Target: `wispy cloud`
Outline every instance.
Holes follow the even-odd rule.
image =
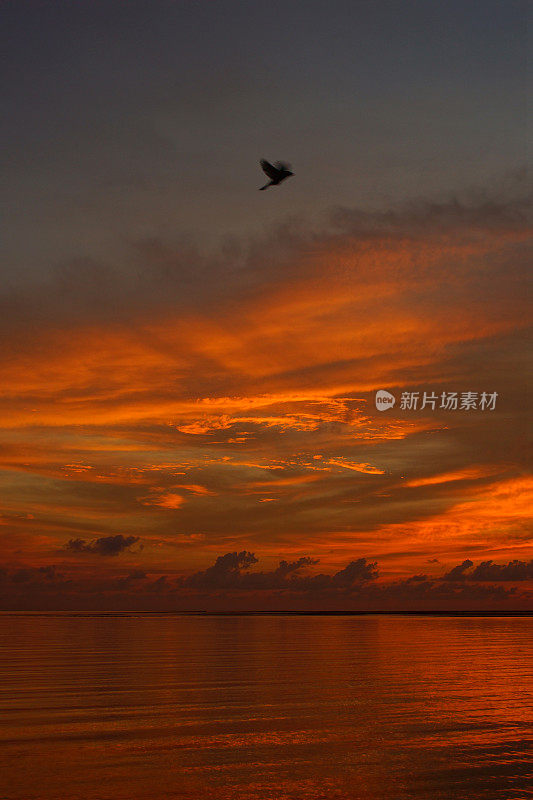
[[[69,540],[65,546],[65,549],[74,553],[86,553],[95,554],[103,556],[116,556],[130,548],[139,541],[139,537],[131,536],[124,536],[119,534],[114,536],[102,537],[90,542],[78,538]]]
[[[530,557],[526,523],[531,488],[524,449],[523,361],[530,202],[525,195],[512,198],[482,196],[437,204],[421,203],[377,213],[338,209],[321,231],[285,226],[259,240],[208,257],[188,246],[176,247],[159,240],[131,245],[132,269],[106,269],[92,262],[77,263],[46,285],[0,298],[2,447],[0,453],[4,489],[0,515],[0,538],[11,565],[53,563],[67,536],[74,544],[63,552],[67,564],[81,554],[103,554],[102,541],[135,541],[118,549],[124,560],[134,561],[131,545],[143,538],[143,570],[178,564],[180,557],[192,566],[215,550],[260,548],[270,556],[310,549],[329,567],[374,551],[387,577],[423,574],[430,558],[452,565],[474,555],[484,561]],[[498,391],[498,406],[492,413],[375,410],[372,397],[379,387],[398,393],[405,389]]]

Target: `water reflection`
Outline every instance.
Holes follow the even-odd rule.
[[[523,798],[532,784],[530,721],[533,717],[533,619],[525,617],[483,618],[112,615],[1,615],[0,620],[0,704],[3,723],[0,734],[0,797],[4,800],[120,800],[177,798],[231,800],[308,800],[319,798],[388,799],[393,798],[502,798]]]

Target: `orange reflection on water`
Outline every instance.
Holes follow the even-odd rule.
[[[333,798],[502,798],[522,797],[532,775],[527,753],[531,743],[533,627],[531,617],[371,617],[281,616],[80,615],[0,615],[0,701],[4,723],[1,734],[0,781],[2,800],[111,800],[171,798],[207,798],[247,800]]]

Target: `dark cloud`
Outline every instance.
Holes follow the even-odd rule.
[[[455,567],[444,575],[443,579],[449,581],[477,581],[475,582],[526,581],[533,580],[533,559],[528,562],[517,560],[510,561],[506,564],[498,564],[493,562],[493,560],[482,561],[474,570],[470,569],[474,566],[472,561],[468,559]]]
[[[47,584],[52,585],[58,582],[62,583],[64,579],[55,566],[45,566],[25,568],[21,568],[14,571],[10,574],[10,580],[16,584]],[[4,569],[4,577],[8,574]]]
[[[522,229],[530,221],[532,195],[527,186],[527,177],[524,171],[520,170],[513,175],[512,196],[492,194],[484,190],[466,192],[461,196],[453,196],[446,202],[433,202],[423,199],[407,202],[401,206],[385,211],[369,211],[340,208],[332,214],[332,223],[345,232],[386,235],[396,237],[401,230],[415,237],[426,237],[428,232],[433,236],[450,232],[463,233],[472,239],[482,231],[487,232],[491,230],[510,231]]]
[[[333,574],[311,574],[301,571],[303,567],[315,565],[319,560],[305,557],[290,563],[282,560],[277,569],[270,571],[251,571],[258,561],[253,553],[229,553],[218,558],[212,568],[175,581],[177,592],[186,588],[200,592],[205,602],[206,592],[225,590],[228,597],[240,592],[257,592],[263,599],[273,592],[277,595],[286,597],[288,592],[295,607],[322,602],[324,609],[391,610],[428,610],[472,608],[507,602],[518,597],[516,588],[487,585],[487,566],[492,562],[484,562],[471,574],[481,576],[466,583],[464,575],[473,565],[473,561],[467,560],[439,578],[430,579],[424,574],[415,574],[405,579],[378,583],[379,574],[377,562],[362,558],[352,561],[344,568]],[[491,570],[494,575],[508,574],[513,563]],[[523,566],[514,569],[514,575],[523,574]],[[504,579],[495,577],[496,582]]]
[[[216,588],[229,586],[239,582],[242,577],[242,571],[248,569],[259,560],[253,554],[246,551],[228,553],[217,558],[215,564],[211,567],[204,571],[200,571],[188,577],[183,580],[183,585],[194,587],[211,587]]]
[[[511,561],[507,564],[502,565],[496,564],[491,560],[481,562],[475,569],[470,577],[471,580],[478,581],[522,581],[533,580],[533,559],[528,562],[517,560]]]
[[[292,562],[288,562],[284,560],[281,561],[276,571],[276,574],[283,575],[287,575],[294,572],[298,570],[304,566],[310,566],[319,563],[319,560],[308,557],[301,557],[296,561]]]
[[[466,572],[473,566],[473,562],[469,559],[465,559],[461,564],[454,567],[448,572],[443,575],[443,580],[452,581],[466,580]]]
[[[129,549],[139,541],[139,537],[133,536],[123,536],[121,533],[113,536],[101,537],[91,542],[79,538],[69,540],[65,547],[69,551],[77,553],[89,553],[107,556],[115,556]]]
[[[172,241],[156,237],[129,240],[117,263],[81,254],[61,263],[45,276],[45,283],[15,284],[0,296],[1,327],[18,331],[20,344],[24,344],[30,314],[34,324],[76,326],[85,321],[109,320],[126,322],[156,314],[161,311],[188,313],[192,310],[207,310],[213,315],[222,304],[227,309],[240,299],[259,294],[290,279],[305,276],[312,278],[315,268],[309,258],[309,253],[351,251],[355,264],[370,246],[378,245],[386,250],[402,244],[494,241],[513,234],[521,236],[529,231],[532,203],[532,197],[523,170],[513,174],[511,190],[498,187],[492,193],[482,190],[444,197],[434,203],[425,199],[402,202],[384,209],[338,208],[331,212],[320,226],[292,218],[271,225],[265,232],[224,240],[217,250],[208,254],[187,234],[176,235]],[[529,266],[527,250],[510,241],[509,246],[515,275]],[[412,265],[419,269],[415,246]],[[387,269],[382,263],[377,274],[387,275]],[[434,274],[437,279],[445,267],[443,263]],[[359,274],[359,281],[369,279]]]
[[[122,589],[126,589],[139,584],[139,582],[147,579],[148,575],[142,570],[138,569],[134,570],[126,576],[118,579],[117,584],[117,588]]]
[[[529,586],[520,587],[504,585],[507,580],[525,581],[531,578],[531,563],[511,562],[505,566],[482,561],[474,571],[470,559],[442,577],[431,579],[420,573],[397,581],[378,581],[378,564],[365,558],[356,559],[337,572],[312,574],[306,569],[317,564],[317,559],[303,557],[291,562],[283,560],[271,571],[255,570],[259,559],[251,552],[244,550],[220,555],[211,567],[185,577],[163,574],[151,578],[142,569],[136,569],[123,576],[112,578],[87,575],[79,571],[66,576],[58,572],[55,566],[10,569],[0,567],[0,608],[7,610],[62,610],[91,609],[106,610],[260,611],[389,612],[509,610],[531,608],[532,595]],[[464,575],[465,571],[469,577],[449,579],[448,575]]]
[[[168,591],[169,587],[169,582],[166,576],[161,576],[153,581],[147,588],[149,592],[153,592],[158,593]]]
[[[206,589],[231,589],[266,590],[289,589],[299,591],[312,591],[328,589],[347,589],[353,585],[378,578],[377,564],[362,558],[352,562],[346,567],[333,575],[321,574],[313,575],[301,574],[300,570],[304,567],[318,564],[318,559],[303,557],[294,562],[281,561],[275,570],[268,572],[252,572],[248,571],[259,561],[253,553],[244,551],[229,553],[218,557],[214,565],[206,570],[178,580],[178,584],[186,587]]]
[[[474,610],[497,607],[512,601],[518,605],[524,601],[524,597],[519,596],[515,587],[505,587],[498,585],[437,580],[427,580],[422,574],[399,581],[372,586],[357,597],[359,605],[366,604],[367,609],[379,611],[387,610],[408,611]],[[526,600],[531,603],[531,594]]]
[[[361,582],[373,580],[379,576],[377,569],[377,562],[368,562],[364,557],[357,560],[350,562],[347,567],[333,575],[331,578],[332,585],[348,587]]]

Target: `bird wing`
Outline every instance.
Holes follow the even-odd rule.
[[[269,178],[274,179],[279,176],[279,171],[270,163],[264,159],[260,159],[260,164],[262,168],[265,173]]]
[[[288,162],[278,161],[274,163],[274,165],[276,169],[280,170],[281,171],[289,171],[291,167],[291,166]]]

